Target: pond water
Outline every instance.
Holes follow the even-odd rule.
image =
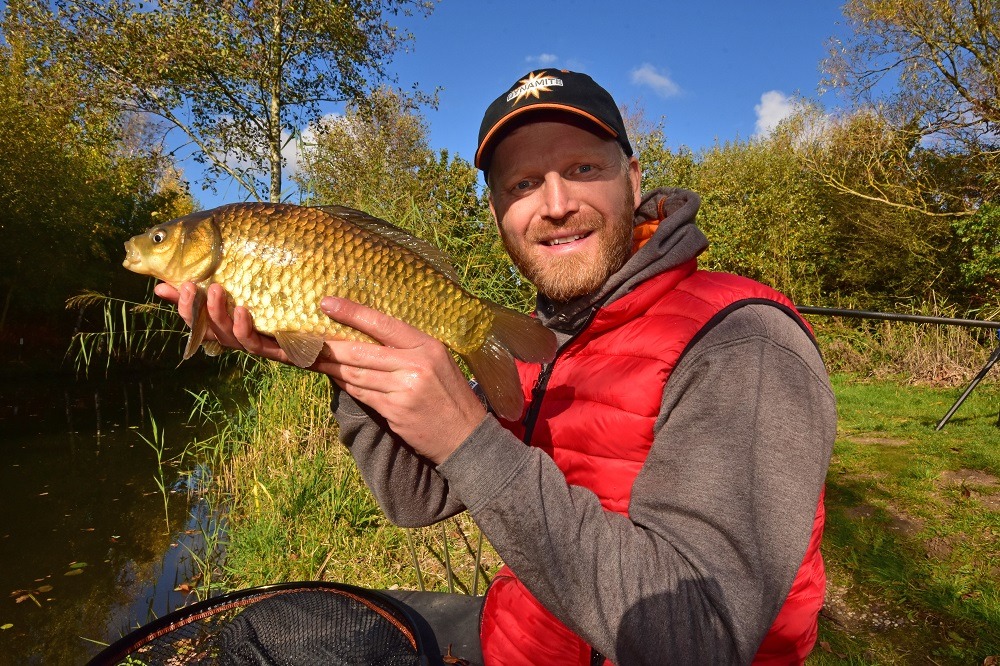
[[[64,377],[33,381],[0,381],[0,628],[0,664],[84,664],[103,647],[139,625],[193,601],[194,597],[176,588],[190,581],[195,571],[191,551],[200,551],[200,522],[206,520],[204,504],[185,490],[191,476],[176,466],[159,466],[156,449],[142,438],[153,439],[152,421],[163,434],[164,459],[174,457],[199,434],[186,420],[194,402],[181,383],[196,391],[199,379],[168,372],[160,375],[82,381]],[[168,493],[167,505],[157,483],[162,468]]]

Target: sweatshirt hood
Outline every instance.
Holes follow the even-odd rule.
[[[624,295],[649,278],[695,258],[708,247],[707,237],[695,226],[695,218],[700,205],[700,197],[694,192],[676,188],[661,188],[645,193],[635,214],[633,253],[623,266],[596,291],[564,303],[552,301],[541,295],[537,298],[536,313],[544,325],[563,333],[572,333],[580,329],[589,319],[595,309]]]

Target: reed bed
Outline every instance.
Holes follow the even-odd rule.
[[[246,376],[248,402],[230,414],[203,396],[201,414],[222,424],[218,436],[201,443],[196,456],[215,460],[214,503],[225,507],[227,518],[227,554],[224,572],[228,587],[237,588],[293,580],[332,580],[366,587],[443,590],[465,593],[481,593],[500,562],[466,513],[432,527],[408,530],[394,526],[384,517],[364,483],[346,448],[339,443],[336,424],[329,410],[330,390],[327,378],[274,363],[251,361]]]

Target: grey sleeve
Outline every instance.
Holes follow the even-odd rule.
[[[391,432],[385,421],[377,412],[355,401],[332,383],[332,406],[339,428],[339,436],[352,455],[364,480],[389,520],[401,527],[416,527],[429,525],[459,513],[465,509],[464,505],[450,494],[447,481],[437,472],[434,464],[415,452]]]
[[[749,663],[786,596],[806,549],[836,432],[835,401],[819,355],[808,338],[786,314],[771,306],[751,305],[732,312],[691,348],[670,377],[650,454],[633,487],[628,517],[604,511],[593,492],[569,485],[551,459],[538,449],[500,447],[496,422],[489,419],[439,469],[501,555],[531,591],[556,616],[614,663]]]

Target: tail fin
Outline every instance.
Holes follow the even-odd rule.
[[[480,349],[464,356],[477,380],[482,387],[491,406],[498,416],[507,420],[515,420],[519,418],[523,409],[523,395],[514,359],[516,357],[527,362],[548,362],[554,357],[557,343],[554,334],[543,326],[538,320],[495,304],[488,303],[494,316],[493,329]]]

